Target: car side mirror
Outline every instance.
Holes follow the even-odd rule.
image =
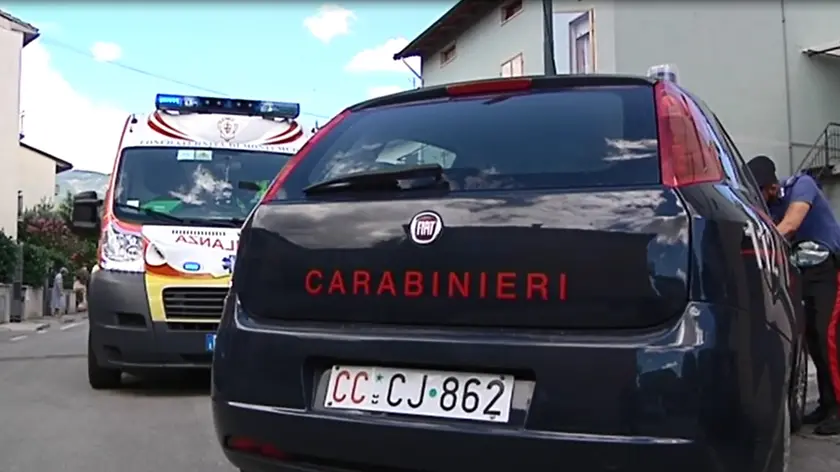
[[[100,214],[100,210],[102,202],[95,191],[86,191],[75,195],[73,198],[72,219],[71,220],[73,233],[82,236],[98,235],[100,231],[101,221]]]

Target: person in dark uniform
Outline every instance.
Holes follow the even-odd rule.
[[[840,338],[840,226],[831,209],[829,203],[816,182],[809,174],[798,174],[779,182],[773,161],[768,156],[757,156],[748,162],[748,166],[761,190],[779,232],[792,242],[794,256],[805,262],[798,264],[802,272],[802,290],[807,322],[806,334],[809,352],[816,366],[819,391],[819,404],[815,410],[806,415],[804,422],[808,424],[816,424],[815,433],[823,435],[840,435],[840,418],[838,408],[840,404],[840,357],[837,350]]]

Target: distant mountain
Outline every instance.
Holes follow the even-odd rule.
[[[99,172],[73,169],[69,171],[63,172],[56,176],[56,181],[59,188],[59,195],[63,197],[69,192],[74,195],[80,192],[94,190],[100,197],[104,196],[106,190],[108,186],[110,175]]]

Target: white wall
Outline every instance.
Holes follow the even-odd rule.
[[[781,2],[703,2],[695,0],[680,2],[620,2],[615,4],[615,46],[616,72],[643,74],[651,64],[675,63],[679,70],[681,83],[708,103],[728,129],[745,157],[761,154],[773,156],[781,175],[787,175],[796,167],[828,122],[840,120],[840,59],[832,64],[817,58],[807,58],[801,51],[805,47],[840,38],[840,5],[829,2],[786,2],[787,21],[783,23]],[[790,91],[790,108],[786,99]]]
[[[56,180],[55,175],[56,164],[53,160],[45,157],[22,146],[19,146],[19,187],[23,194],[24,208],[30,208],[40,203],[45,199],[51,202],[55,201],[55,190]]]
[[[502,25],[500,8],[495,10],[463,34],[456,42],[456,58],[449,63],[441,65],[440,51],[422,59],[421,72],[424,87],[452,82],[499,77],[501,73],[501,64],[522,53],[524,61],[524,75],[539,74],[543,73],[542,4],[541,0],[524,0],[522,11]]]
[[[0,19],[0,62],[2,69],[0,77],[0,228],[9,236],[16,237],[17,231],[17,191],[19,136],[20,75],[21,53],[23,42],[23,34],[9,30],[10,26],[5,20]]]
[[[798,164],[813,144],[819,134],[829,122],[840,122],[840,57],[809,57],[802,53],[802,49],[840,40],[840,2],[805,2],[787,0],[785,4],[784,14],[786,18],[787,34],[787,51],[791,107],[791,129],[794,166]]]

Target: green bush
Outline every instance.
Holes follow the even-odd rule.
[[[23,249],[23,284],[35,287],[43,287],[45,278],[49,277],[55,256],[53,251],[36,245],[24,244]]]
[[[1,231],[0,232],[0,283],[8,284],[13,281],[14,274],[17,255],[17,246],[13,239]]]

